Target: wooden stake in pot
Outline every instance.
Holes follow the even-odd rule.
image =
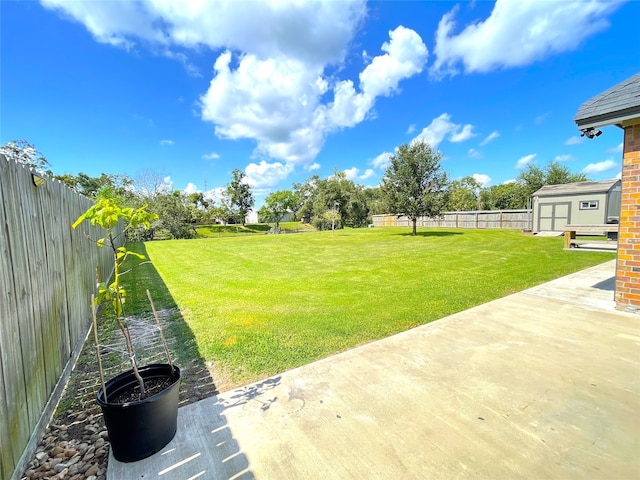
[[[97,326],[97,320],[95,300],[95,295],[93,294],[91,295],[92,315],[93,329],[96,348],[97,359],[100,378],[105,402],[108,402],[107,396],[107,392],[105,384],[104,375],[101,359],[100,346],[98,339]]]
[[[175,369],[172,362],[167,342],[160,324],[159,318],[154,305],[152,298],[148,289],[147,288],[146,292],[150,302],[159,332],[160,336],[162,340],[165,351],[169,365],[170,365],[172,374],[175,374]]]

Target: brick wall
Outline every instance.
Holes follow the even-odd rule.
[[[622,177],[622,195],[618,252],[616,272],[616,283],[615,296],[617,309],[640,313],[640,124],[624,127],[624,147]]]

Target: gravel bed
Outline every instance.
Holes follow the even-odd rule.
[[[89,480],[105,480],[109,454],[108,436],[100,410],[95,400],[100,381],[98,371],[93,335],[90,335],[66,386],[56,410],[33,456],[20,479]],[[182,374],[180,390],[180,407],[219,393],[210,371],[211,365],[207,366],[200,357],[179,363]],[[139,365],[151,363],[166,363],[166,357],[153,319],[128,319]],[[100,337],[106,379],[110,378],[116,374],[128,370],[123,341],[108,344],[109,339]],[[172,337],[168,326],[171,321],[182,321],[179,310],[158,311],[171,352],[174,344],[185,340]],[[120,338],[119,332],[110,332],[109,337]],[[226,389],[234,387],[227,382]]]

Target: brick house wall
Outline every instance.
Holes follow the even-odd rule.
[[[616,280],[615,297],[617,309],[640,313],[640,124],[624,127],[624,142],[622,176],[622,195],[616,271]]]

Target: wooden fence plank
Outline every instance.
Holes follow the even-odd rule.
[[[48,394],[55,385],[55,381],[49,386],[47,381],[46,365],[50,357],[44,341],[44,331],[47,327],[47,312],[46,293],[48,282],[48,272],[46,258],[46,242],[43,227],[43,214],[40,208],[40,198],[46,189],[46,184],[37,188],[33,182],[31,173],[25,169],[19,169],[20,190],[22,194],[22,221],[25,238],[29,239],[27,243],[28,273],[32,294],[32,308],[33,314],[31,321],[35,344],[34,361],[35,369],[31,374],[27,396],[33,391],[34,423],[29,426],[31,430],[36,426],[48,398]]]
[[[20,338],[19,315],[17,304],[11,239],[9,233],[9,221],[7,215],[12,208],[10,204],[15,185],[14,177],[11,172],[13,166],[0,155],[0,193],[2,204],[0,208],[0,227],[2,235],[0,235],[0,293],[2,297],[0,304],[0,354],[2,358],[2,372],[5,395],[3,405],[6,415],[2,414],[0,432],[3,436],[3,478],[10,478],[4,474],[8,470],[12,471],[20,455],[21,450],[28,440],[30,432],[28,415],[26,411],[26,391],[24,383],[25,372],[22,359]]]
[[[26,375],[22,382],[26,393],[26,402],[29,430],[37,423],[41,406],[41,397],[37,382],[42,371],[39,352],[42,352],[42,345],[37,339],[37,333],[33,323],[34,313],[34,303],[38,300],[34,297],[29,273],[30,269],[30,252],[27,242],[32,240],[29,225],[31,219],[23,217],[23,212],[28,211],[28,205],[24,205],[32,199],[25,188],[23,176],[26,170],[22,167],[11,170],[11,176],[14,181],[14,188],[9,192],[8,205],[12,206],[7,215],[8,235],[11,246],[11,255],[13,266],[17,308],[17,321],[21,347],[22,361]]]
[[[66,285],[66,262],[64,245],[70,241],[70,228],[65,224],[64,219],[69,217],[65,210],[67,202],[66,198],[68,189],[59,182],[52,182],[52,195],[58,203],[61,214],[57,216],[51,215],[51,240],[53,252],[49,259],[52,264],[53,280],[60,288],[54,289],[51,309],[56,318],[58,327],[56,332],[59,362],[62,370],[72,355],[72,346],[69,339],[69,326],[68,297]]]
[[[57,182],[49,181],[37,189],[36,193],[39,201],[38,208],[41,225],[41,239],[44,255],[43,262],[44,282],[38,290],[43,308],[41,315],[46,387],[46,393],[52,392],[55,387],[64,365],[59,354],[61,347],[58,343],[59,339],[58,334],[60,329],[61,315],[60,307],[61,301],[60,289],[54,289],[48,288],[48,284],[61,284],[61,274],[63,267],[61,261],[62,254],[59,235],[56,224],[60,222],[50,212],[50,207],[56,200],[54,193],[57,189]]]

